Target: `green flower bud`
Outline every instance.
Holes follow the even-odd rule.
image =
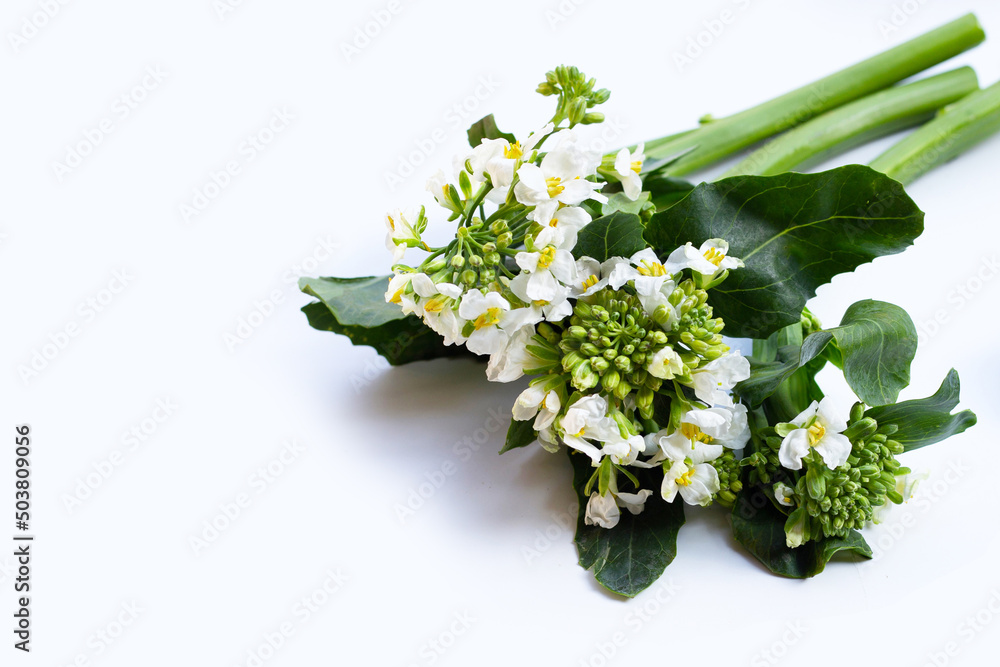
[[[456,255],[451,258],[450,263],[451,266],[456,269],[461,269],[465,264],[465,258],[461,255]]]
[[[466,270],[461,273],[461,282],[470,286],[475,285],[478,279],[478,276],[476,272],[471,270]]]
[[[617,370],[611,369],[602,376],[602,385],[605,391],[610,393],[613,392],[620,382],[621,380],[621,375]],[[606,364],[607,364],[607,360],[601,359]]]
[[[484,259],[479,255],[474,254],[469,257],[468,261],[470,266],[477,268],[481,267],[484,263]]]

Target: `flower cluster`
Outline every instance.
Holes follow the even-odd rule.
[[[864,404],[857,403],[846,421],[834,411],[829,398],[814,403],[790,422],[762,431],[763,447],[744,461],[751,470],[751,479],[768,487],[778,504],[789,509],[790,513],[785,527],[788,546],[796,547],[808,541],[828,537],[845,537],[850,530],[863,528],[867,523],[879,520],[879,509],[904,502],[912,493],[916,479],[908,468],[902,467],[894,456],[904,452],[902,444],[891,439],[898,427],[892,424],[880,425],[872,418],[864,416]]]
[[[513,407],[514,420],[531,420],[541,446],[554,451],[564,445],[589,457],[595,469],[588,490],[587,522],[609,528],[617,523],[621,506],[637,514],[653,491],[641,488],[637,472],[662,469],[661,498],[705,506],[717,499],[731,503],[740,472],[732,464],[750,437],[745,406],[734,403],[728,392],[749,374],[749,362],[722,342],[723,321],[713,316],[709,293],[743,262],[729,255],[726,241],[714,238],[697,247],[687,243],[662,258],[650,247],[627,257],[574,257],[579,232],[602,212],[612,186],[633,202],[642,196],[643,147],[625,148],[607,159],[588,150],[573,124],[600,122],[600,114],[584,110],[608,98],[574,70],[551,72],[543,92],[562,96],[555,119],[520,141],[511,137],[486,138],[468,154],[456,157],[453,181],[439,171],[428,182],[428,190],[459,228],[448,246],[432,248],[422,239],[428,225],[425,208],[396,211],[387,216],[387,244],[396,263],[385,299],[420,317],[450,345],[465,345],[471,352],[489,357],[488,379],[506,383],[530,374],[533,378]],[[410,248],[427,253],[419,267],[403,263]]]
[[[767,425],[753,433],[755,446],[748,457],[743,451],[752,437],[748,406],[732,398],[733,387],[751,376],[750,362],[723,342],[724,321],[713,313],[711,292],[743,265],[723,238],[680,246],[662,254],[648,247],[629,256],[591,257],[579,251],[580,232],[597,218],[618,210],[610,197],[640,205],[650,197],[643,190],[643,145],[602,156],[589,150],[575,125],[599,123],[604,117],[591,109],[608,98],[573,67],[549,72],[538,92],[559,96],[557,113],[549,123],[521,139],[495,132],[455,160],[453,179],[438,171],[426,187],[458,231],[446,246],[432,248],[424,239],[429,217],[422,206],[388,214],[386,243],[395,262],[385,299],[420,318],[450,345],[463,345],[474,354],[488,356],[487,377],[501,383],[532,377],[512,408],[513,420],[530,423],[540,445],[551,452],[566,447],[590,459],[594,471],[585,487],[585,523],[611,529],[620,521],[622,508],[637,515],[656,490],[664,502],[732,506],[746,479],[766,487],[789,518],[785,529],[789,547],[814,539],[842,536],[874,519],[875,508],[904,498],[896,479],[909,472],[894,461],[902,446],[889,439],[895,427],[878,425],[855,409],[846,421],[825,401],[814,403],[789,422]],[[410,251],[424,253],[418,266],[404,263]],[[807,334],[820,326],[807,313],[803,326]]]

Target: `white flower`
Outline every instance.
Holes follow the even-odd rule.
[[[419,281],[422,279],[433,285],[429,277],[421,273],[402,273],[394,275],[390,280],[385,295],[386,302],[400,305],[404,314],[416,313],[422,316],[422,312],[416,302],[415,291],[409,289],[413,280]]]
[[[778,503],[784,506],[794,506],[794,489],[778,481],[773,488],[773,493],[775,498]]]
[[[560,295],[565,296],[569,291],[564,287],[576,283],[576,264],[570,251],[556,248],[550,245],[537,252],[518,252],[514,258],[518,266],[529,274],[525,289],[525,293],[530,301],[541,301],[548,302],[557,301]]]
[[[612,279],[617,277],[621,272],[623,267],[630,267],[627,259],[620,257],[613,257],[601,263],[590,257],[585,256],[576,262],[577,280],[571,289],[571,297],[576,298],[592,295],[610,284]],[[615,289],[620,288],[620,284]]]
[[[615,174],[621,182],[626,196],[631,200],[637,200],[642,190],[642,182],[640,174],[644,160],[644,144],[639,144],[635,152],[630,152],[628,148],[622,148],[617,155],[614,164]]]
[[[814,449],[820,454],[825,464],[832,470],[844,464],[852,452],[851,441],[841,433],[847,428],[847,423],[835,409],[830,398],[824,398],[821,403],[815,401],[807,408],[792,420],[791,424],[798,427],[785,435],[779,450],[779,459],[783,467],[792,470],[802,469],[802,458]]]
[[[386,215],[387,234],[385,243],[388,250],[393,253],[393,261],[398,263],[404,255],[407,247],[415,247],[422,244],[421,234],[426,225],[423,207],[412,207],[404,211],[398,208]]]
[[[556,147],[544,156],[540,165],[530,163],[524,164],[517,171],[519,181],[515,187],[515,196],[519,202],[528,206],[554,206],[559,203],[569,206],[576,206],[589,199],[604,203],[608,199],[597,192],[604,185],[585,179],[593,174],[599,161],[599,156],[594,162],[594,156],[577,148],[574,141],[555,140]],[[558,137],[566,132],[560,132],[553,136]]]
[[[645,311],[656,320],[665,329],[670,330],[679,318],[675,307],[669,303],[669,297],[676,288],[671,272],[661,263],[654,250],[647,248],[632,256],[630,260],[634,267],[621,267],[611,282],[612,286],[631,279]]]
[[[585,525],[595,525],[608,529],[613,528],[620,522],[620,506],[624,506],[632,515],[638,515],[643,511],[645,502],[653,493],[646,488],[635,493],[623,493],[610,489],[603,497],[596,492],[592,493],[585,512]]]
[[[561,409],[561,401],[558,394],[555,390],[546,391],[542,385],[536,383],[524,390],[516,400],[512,409],[513,419],[520,421],[525,421],[534,418],[533,427],[535,431],[540,431],[548,428],[553,424]]]
[[[711,503],[712,496],[720,491],[720,481],[715,467],[708,463],[689,464],[683,461],[674,461],[665,475],[661,488],[661,496],[668,502],[673,502],[679,492],[686,504],[706,506]]]
[[[598,395],[591,395],[580,399],[569,407],[559,424],[564,432],[563,440],[568,446],[589,456],[596,466],[604,455],[610,455],[615,463],[622,465],[631,464],[644,449],[644,441],[640,435],[623,437],[617,422],[607,414],[608,405],[605,399]],[[599,450],[591,441],[601,442],[604,446]]]
[[[676,273],[684,269],[689,268],[701,274],[708,276],[714,276],[724,270],[738,268],[744,266],[743,261],[737,258],[728,256],[729,246],[728,242],[722,239],[710,239],[704,242],[699,249],[695,249],[690,242],[674,250],[669,257],[665,265],[670,273]]]
[[[527,327],[518,330],[510,336],[503,347],[491,355],[487,368],[487,377],[489,381],[507,383],[520,379],[536,360],[526,348],[535,332],[533,328]]]
[[[485,176],[488,175],[493,186],[488,196],[490,200],[499,203],[506,199],[513,180],[516,166],[526,159],[530,159],[536,145],[553,130],[552,123],[531,134],[525,142],[516,142],[512,144],[507,139],[484,139],[479,146],[475,147],[467,160],[472,169],[471,174],[471,182],[475,188],[485,182]],[[461,160],[463,170],[466,160]]]
[[[576,245],[579,230],[586,226],[591,220],[591,216],[583,209],[575,206],[566,206],[559,208],[557,201],[554,205],[539,205],[528,216],[544,228],[536,236],[534,242],[537,247],[544,247],[551,245],[561,249],[572,250]]]
[[[904,503],[909,501],[914,495],[919,484],[929,478],[929,474],[926,470],[897,476],[895,479],[895,490],[902,498]],[[891,509],[893,503],[889,502],[875,508],[874,507],[872,521],[876,524],[880,523],[885,520]]]
[[[448,181],[443,171],[440,169],[428,179],[426,186],[427,191],[431,193],[439,204],[444,208],[453,212],[459,212],[458,203],[453,200],[451,192],[453,187]]]
[[[680,356],[671,346],[667,345],[653,355],[648,364],[647,369],[649,373],[655,377],[666,380],[671,380],[686,373],[686,368]]]
[[[523,311],[522,320],[524,324],[534,324],[545,319],[551,321],[559,321],[572,314],[573,307],[568,298],[570,294],[570,288],[557,283],[555,295],[550,300],[532,299],[528,293],[528,287],[532,274],[522,273],[510,281],[509,286],[512,292],[521,300],[531,305],[518,311]]]
[[[785,524],[786,544],[789,548],[796,548],[808,541],[807,526],[808,516],[803,507],[799,508],[791,514]],[[789,522],[793,525],[789,529]]]
[[[673,461],[689,460],[695,463],[706,463],[714,460],[721,456],[725,448],[743,449],[750,436],[745,405],[740,405],[733,408],[718,407],[714,408],[689,410],[681,419],[680,426],[670,434],[659,433],[656,438],[664,456]]]
[[[504,314],[510,310],[510,305],[504,297],[495,291],[484,294],[480,289],[472,289],[464,295],[458,310],[459,316],[472,324],[473,330],[469,335],[465,346],[471,351],[480,355],[492,354],[500,350],[507,340],[507,335],[500,326]]]
[[[750,362],[737,351],[714,360],[704,366],[694,370],[691,374],[692,384],[698,399],[710,405],[719,405],[732,406],[733,402],[729,392],[734,388],[736,384],[750,377]]]
[[[466,340],[462,333],[466,322],[458,316],[457,309],[458,300],[462,297],[462,287],[449,283],[430,283],[431,287],[426,286],[423,281],[419,284],[415,277],[413,283],[416,293],[425,299],[419,302],[418,307],[426,324],[444,338],[444,345],[463,344]]]

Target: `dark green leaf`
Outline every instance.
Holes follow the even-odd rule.
[[[960,401],[960,382],[958,373],[953,368],[934,395],[924,399],[906,401],[897,404],[870,408],[865,415],[874,418],[881,424],[896,424],[900,430],[891,437],[902,444],[909,451],[939,442],[949,437],[963,432],[977,423],[977,417],[972,411],[967,410],[954,414],[950,414]]]
[[[750,378],[737,386],[736,391],[754,406],[758,405],[775,391],[782,382],[793,375],[798,369],[817,359],[831,341],[835,341],[838,359],[848,383],[861,400],[870,405],[881,405],[894,402],[903,388],[909,384],[909,368],[916,351],[917,335],[911,319],[904,310],[895,305],[879,301],[865,300],[852,304],[838,327],[813,333],[807,337],[800,348],[789,346],[779,348],[777,361],[753,365]]]
[[[643,181],[643,188],[650,193],[652,202],[658,211],[667,209],[686,197],[696,187],[689,182],[679,178],[667,176],[660,172],[655,172],[644,176]]]
[[[713,291],[713,304],[717,315],[725,318],[729,336],[764,338],[780,328],[798,321],[806,301],[814,295],[817,287],[830,281],[834,275],[851,271],[874,258],[904,251],[923,230],[923,215],[899,183],[865,166],[852,165],[817,174],[788,173],[767,177],[735,177],[697,186],[686,198],[654,216],[646,228],[645,240],[662,255],[689,241],[697,245],[711,238],[725,238],[730,244],[730,255],[744,259],[747,267],[732,271],[727,281]]]
[[[598,582],[613,593],[632,598],[656,581],[676,555],[676,538],[684,520],[682,502],[667,503],[654,496],[647,501],[644,511],[638,515],[633,515],[623,508],[619,524],[611,529],[585,525],[584,516],[589,498],[582,493],[594,470],[588,457],[570,452],[570,459],[574,468],[574,485],[578,493],[579,511],[576,538],[580,565],[586,569],[592,569]],[[648,475],[640,475],[639,479],[649,488],[660,488],[658,484],[652,487]]]
[[[808,578],[822,572],[829,561],[839,552],[843,551],[867,558],[872,558],[872,551],[859,532],[853,530],[846,539],[827,538],[818,542],[808,542],[794,549],[787,547],[784,529],[787,516],[776,508],[759,487],[738,494],[731,518],[735,538],[755,557],[774,574],[792,578]]]
[[[505,444],[499,453],[503,454],[510,450],[525,447],[535,442],[537,435],[533,427],[533,420],[522,421],[512,420],[507,433]]]
[[[574,257],[578,259],[584,256],[588,256],[602,262],[612,257],[618,256],[627,258],[647,247],[643,237],[643,226],[638,215],[627,213],[617,212],[592,221],[579,232],[577,245],[573,250]]]
[[[367,345],[373,347],[394,366],[416,361],[446,357],[472,355],[463,346],[444,346],[440,336],[425,325],[418,317],[404,315],[398,306],[385,302],[384,293],[390,276],[345,279],[337,278],[303,278],[300,282],[300,290],[321,300],[310,304],[302,309],[312,326],[319,330],[330,331],[347,336],[354,345]]]
[[[467,132],[470,145],[474,148],[480,145],[484,139],[505,139],[512,144],[517,140],[513,134],[505,133],[499,130],[495,122],[494,116],[491,114],[484,117],[471,126]]]

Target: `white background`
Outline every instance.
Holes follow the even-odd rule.
[[[689,128],[704,113],[725,115],[815,79],[975,9],[993,40],[937,70],[971,63],[985,85],[1000,78],[1000,5],[988,2],[910,2],[894,16],[891,2],[564,2],[491,3],[402,0],[387,26],[350,58],[342,48],[388,3],[245,2],[220,16],[212,0],[70,2],[15,50],[10,40],[41,7],[35,0],[7,0],[0,16],[3,102],[0,271],[2,328],[0,507],[4,545],[12,532],[13,425],[30,422],[34,436],[34,639],[30,656],[11,649],[12,558],[0,550],[2,665],[255,665],[251,656],[286,622],[293,632],[263,665],[389,665],[624,664],[638,660],[677,664],[933,664],[992,665],[1000,644],[1000,576],[996,569],[996,373],[996,170],[1000,141],[995,138],[910,187],[927,216],[927,230],[912,249],[836,279],[810,305],[825,322],[836,323],[850,302],[872,296],[907,308],[924,335],[907,398],[929,395],[953,365],[962,372],[964,404],[980,413],[980,425],[960,438],[907,456],[904,463],[932,471],[918,498],[866,535],[882,556],[872,562],[834,564],[814,581],[787,581],[770,575],[734,543],[722,511],[691,511],[663,583],[631,602],[609,596],[578,566],[569,523],[576,512],[567,460],[532,448],[497,457],[503,436],[489,412],[506,413],[520,386],[491,386],[469,362],[428,362],[388,372],[372,350],[308,328],[293,280],[298,273],[348,276],[387,272],[382,212],[426,197],[422,181],[463,146],[466,126],[491,110],[504,128],[523,133],[549,118],[551,101],[532,94],[546,70],[561,62],[578,65],[614,93],[605,110],[621,129],[617,145]],[[201,213],[186,220],[180,210],[231,160],[241,169]],[[53,166],[107,118],[113,131],[60,180]],[[679,68],[674,58],[726,9],[735,17],[690,64]],[[17,370],[72,324],[78,332],[27,382]],[[394,190],[385,178],[438,129],[426,160]],[[250,160],[244,143],[269,125],[277,108],[295,118]],[[231,350],[225,338],[276,292],[279,300],[246,340]],[[397,508],[443,469],[452,472],[404,522]],[[241,494],[251,503],[215,535],[205,527]],[[149,66],[167,73],[160,83],[150,79],[126,118],[119,99],[141,84]],[[301,447],[267,483],[258,475],[292,439]],[[840,160],[865,163],[889,144],[883,141]],[[161,423],[150,421],[163,398],[179,406]],[[122,434],[156,429],[131,451]],[[127,273],[127,287],[105,293],[117,270]],[[296,604],[309,595],[322,602],[307,617]],[[345,580],[332,595],[322,591],[330,572]],[[120,451],[108,479],[93,475]],[[965,620],[978,614],[988,622],[977,631]],[[120,611],[134,602],[137,619]],[[105,301],[92,314],[87,299]]]

